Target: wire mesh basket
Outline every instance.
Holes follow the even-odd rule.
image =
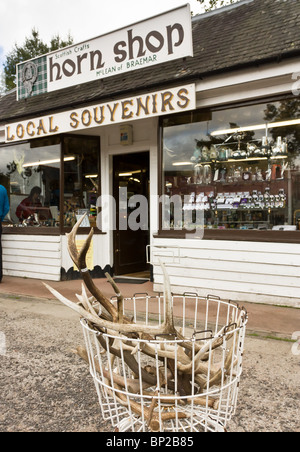
[[[242,371],[242,361],[246,326],[248,319],[246,310],[231,302],[210,296],[204,298],[191,294],[184,295],[172,295],[172,305],[176,330],[179,334],[151,336],[133,333],[125,336],[116,332],[98,328],[89,323],[85,318],[81,320],[90,369],[96,388],[103,418],[110,421],[116,432],[189,432],[226,431],[227,425],[236,410],[239,384]],[[136,324],[151,326],[161,325],[164,320],[165,304],[164,296],[160,295],[153,297],[146,294],[137,294],[132,298],[124,300],[124,315],[130,316]]]

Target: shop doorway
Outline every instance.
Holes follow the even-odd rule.
[[[132,277],[145,277],[150,276],[149,266],[146,257],[146,249],[150,239],[149,226],[149,152],[142,152],[140,153],[128,154],[113,157],[113,192],[116,203],[116,222],[114,234],[114,272],[116,276],[124,275]],[[135,201],[139,199],[143,200],[143,206]],[[137,198],[138,194],[142,198]]]

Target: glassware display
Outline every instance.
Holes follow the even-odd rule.
[[[272,230],[279,226],[293,226],[297,228],[294,212],[300,209],[300,119],[295,121],[295,114],[288,99],[279,102],[207,112],[207,121],[185,123],[181,125],[168,123],[163,132],[164,146],[173,150],[172,157],[163,154],[164,178],[175,187],[172,181],[177,180],[176,190],[168,190],[167,194],[171,197],[176,194],[182,196],[184,209],[204,210],[204,228],[228,229],[243,229]],[[188,203],[186,197],[191,191],[194,195]],[[285,121],[277,121],[285,111]],[[201,111],[203,119],[206,114]],[[300,101],[297,109],[300,111]]]

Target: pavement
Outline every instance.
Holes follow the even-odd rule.
[[[300,330],[300,309],[287,307],[252,303],[243,303],[241,300],[240,305],[244,306],[247,310],[249,318],[247,329],[247,334],[256,335],[264,337],[271,337],[287,339],[292,339],[293,333]],[[77,301],[76,294],[81,293],[82,280],[57,282],[5,276],[0,285],[0,297],[8,298],[13,303],[14,298],[18,299],[22,298],[29,299],[54,300],[53,296],[43,284],[45,282],[58,291],[67,298],[73,301]],[[119,284],[119,288],[124,296],[129,298],[136,294],[147,294],[151,296],[157,295],[153,289],[153,285],[150,281],[143,284]],[[104,279],[95,279],[94,281],[97,286],[106,296],[111,297],[115,295],[109,283]]]

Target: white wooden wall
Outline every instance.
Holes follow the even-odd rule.
[[[58,281],[60,280],[61,262],[61,236],[12,235],[2,234],[3,260],[3,274],[11,276]]]
[[[274,304],[296,307],[300,307],[300,245],[290,244],[222,241],[192,240],[155,239],[151,251],[151,260],[154,265],[154,290],[162,291],[163,276],[159,263],[160,258],[166,265],[171,280],[172,292],[180,294],[187,292],[192,292],[204,296],[210,294],[242,303],[247,302]]]
[[[7,276],[12,276],[53,281],[60,281],[61,275],[61,266],[67,271],[74,266],[67,250],[67,240],[66,236],[54,236],[10,235],[2,234],[3,261],[3,274]],[[93,239],[93,262],[94,266],[98,265],[104,269],[107,264],[109,264],[107,251],[108,241],[106,235],[95,235]],[[85,240],[88,235],[78,235],[77,240]]]

